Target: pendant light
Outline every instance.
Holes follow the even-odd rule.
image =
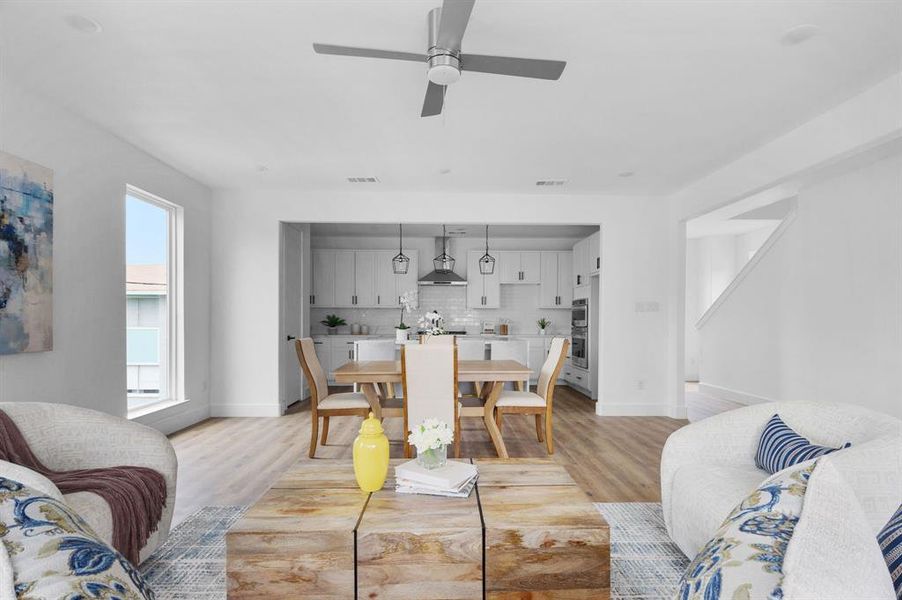
[[[408,272],[410,260],[403,252],[403,237],[402,224],[399,224],[399,253],[392,258],[392,268],[394,274],[399,275],[407,274]]]
[[[496,259],[489,254],[488,237],[488,225],[485,226],[485,253],[479,260],[479,270],[482,275],[490,275],[494,273]]]
[[[433,259],[435,272],[443,273],[452,272],[455,264],[455,259],[447,253],[447,246],[446,242],[447,238],[445,225],[443,225],[442,248],[442,253]]]

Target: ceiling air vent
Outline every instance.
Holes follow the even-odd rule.
[[[379,183],[379,179],[375,177],[347,177],[347,181],[351,183]]]
[[[548,180],[542,180],[536,181],[536,186],[548,186],[552,187],[557,186],[563,186],[567,180],[561,179],[550,179]]]

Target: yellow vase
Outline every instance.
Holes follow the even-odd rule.
[[[381,423],[371,412],[362,424],[358,435],[353,444],[353,461],[355,474],[358,485],[364,492],[372,492],[382,489],[388,473],[389,461],[389,442],[385,434]]]

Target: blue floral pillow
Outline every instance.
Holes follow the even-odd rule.
[[[153,600],[154,595],[137,570],[120,554],[100,540],[87,524],[64,503],[15,481],[0,477],[0,539],[12,564],[16,594],[19,598],[75,600],[107,599],[128,600]]]
[[[781,586],[783,578],[782,567],[785,552],[801,513],[804,495],[815,463],[806,463],[771,476],[735,508],[716,533],[690,564],[683,576],[677,596],[677,600],[704,600],[762,598],[777,600],[783,597]]]

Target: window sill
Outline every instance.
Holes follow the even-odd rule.
[[[136,419],[159,411],[181,405],[190,402],[189,398],[179,400],[164,400],[132,410],[128,410],[127,418],[130,420]]]

